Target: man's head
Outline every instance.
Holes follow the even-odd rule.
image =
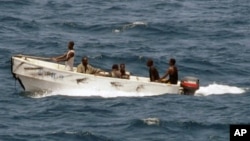
[[[153,66],[153,60],[152,59],[148,59],[147,64],[148,68],[149,67]]]
[[[169,65],[175,65],[176,61],[174,58],[171,58],[169,61]]]
[[[119,70],[119,66],[116,64],[115,63],[112,67],[112,70]]]
[[[68,44],[68,49],[72,50],[74,46],[74,42],[72,41],[71,40]]]
[[[85,66],[89,65],[88,64],[88,58],[87,57],[83,57],[82,60],[82,64]]]
[[[125,70],[125,64],[121,63],[123,64],[120,64],[120,68],[121,70]]]

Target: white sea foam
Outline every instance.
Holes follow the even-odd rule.
[[[141,26],[146,27],[148,24],[145,22],[140,21],[137,21],[130,23],[122,26],[121,29],[116,29],[112,30],[112,32],[117,33],[123,32],[124,31],[128,29],[135,28],[133,27]]]
[[[137,21],[132,23],[134,25],[143,25],[147,26],[147,23],[145,22],[140,21]]]
[[[241,94],[245,92],[246,91],[242,88],[241,88],[234,86],[225,85],[213,83],[214,84],[210,84],[207,86],[203,86],[199,88],[200,89],[196,91],[195,95],[201,95],[205,96],[210,95],[214,95],[229,94]]]
[[[113,32],[118,33],[121,31],[119,29],[115,29],[114,31],[113,29]]]
[[[160,124],[160,120],[157,118],[145,118],[147,119],[143,119],[143,122],[148,125],[159,125]]]

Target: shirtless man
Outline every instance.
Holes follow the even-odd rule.
[[[150,80],[151,82],[156,81],[159,79],[159,75],[158,70],[154,67],[153,62],[153,60],[152,59],[148,59],[147,64],[147,65],[149,68],[149,74]]]
[[[125,79],[129,79],[130,78],[130,74],[126,72],[125,66],[126,65],[122,63],[121,65],[120,63],[120,68],[121,78]]]
[[[178,80],[178,70],[176,66],[175,65],[176,62],[174,58],[171,58],[169,61],[169,67],[166,72],[164,76],[159,79],[159,81],[163,81],[163,79],[167,77],[168,75],[169,77],[166,81],[166,83],[175,84],[177,84]]]

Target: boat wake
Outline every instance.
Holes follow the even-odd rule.
[[[224,85],[213,83],[214,84],[209,84],[209,85],[204,87],[200,87],[199,90],[196,91],[195,95],[198,96],[203,96],[214,95],[231,94],[240,94],[245,93],[246,90],[243,88],[241,88],[233,86]]]

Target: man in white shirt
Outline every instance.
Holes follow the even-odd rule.
[[[53,61],[58,62],[65,61],[65,69],[71,71],[73,71],[74,61],[75,52],[73,48],[74,46],[74,42],[72,41],[71,40],[68,44],[68,51],[64,54],[62,56],[54,57],[52,59]]]

